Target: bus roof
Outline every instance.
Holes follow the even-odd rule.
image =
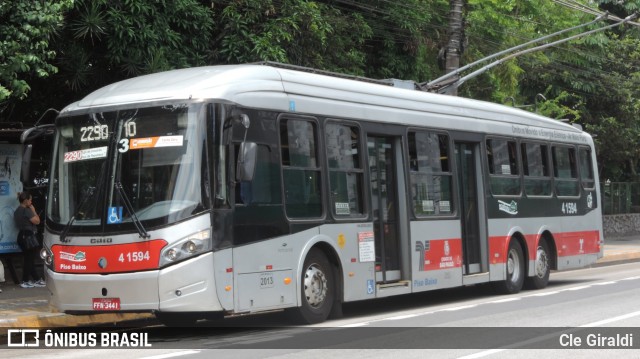
[[[454,118],[483,119],[529,126],[538,126],[572,132],[583,132],[565,123],[515,108],[483,101],[406,89],[374,83],[258,64],[226,65],[188,68],[151,74],[124,80],[101,88],[65,108],[60,115],[67,115],[77,111],[81,112],[92,111],[96,108],[140,106],[145,103],[155,103],[167,101],[213,100],[237,104],[253,108],[270,109],[276,111],[367,119],[376,108],[394,109],[398,111],[415,111]]]

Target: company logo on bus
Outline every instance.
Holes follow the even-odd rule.
[[[109,237],[105,237],[107,238],[92,238],[90,239],[90,243],[95,244],[113,243],[113,239]]]
[[[518,213],[517,202],[513,201],[509,203],[500,200],[498,201],[499,205],[499,210],[512,215],[517,215]]]
[[[76,253],[62,252],[61,250],[60,255],[60,259],[75,262],[82,262],[86,261],[86,256],[85,252],[79,251]]]

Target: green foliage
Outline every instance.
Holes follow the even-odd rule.
[[[35,77],[46,77],[57,72],[57,68],[50,62],[56,55],[55,50],[50,46],[52,38],[62,25],[64,12],[70,8],[73,2],[72,0],[53,1],[41,1],[23,0],[15,1],[1,0],[0,5],[0,33],[4,37],[0,43],[0,104],[7,106],[10,102],[25,99],[31,89],[28,78]]]
[[[449,39],[449,12],[454,0],[316,0],[62,0],[52,1],[0,0],[0,32],[4,37],[0,43],[0,115],[4,121],[35,120],[45,108],[60,108],[103,85],[133,76],[176,68],[212,64],[230,64],[263,61],[276,61],[337,72],[376,78],[397,78],[425,82],[442,76],[441,55]],[[601,176],[615,180],[636,179],[640,164],[640,151],[635,144],[640,138],[640,85],[640,29],[636,26],[623,26],[511,59],[464,83],[457,91],[460,96],[502,103],[511,98],[517,106],[552,117],[581,124],[596,137]],[[551,33],[591,21],[595,16],[561,5],[569,3],[544,0],[465,0],[462,65]],[[574,0],[587,7],[596,7],[622,18],[640,10],[640,0]],[[594,29],[613,22],[607,19],[589,28]]]
[[[195,0],[158,1],[126,0],[115,2],[108,0],[78,0],[72,11],[67,14],[68,23],[65,29],[66,42],[61,45],[66,56],[61,57],[62,63],[66,64],[65,82],[70,89],[79,90],[91,82],[91,76],[100,76],[98,72],[116,72],[107,78],[111,80],[171,69],[206,64],[210,56],[210,41],[212,37],[213,21],[211,9],[203,6]]]

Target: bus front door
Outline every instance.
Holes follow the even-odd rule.
[[[396,156],[400,150],[394,137],[368,136],[367,142],[369,163],[371,196],[371,204],[373,211],[373,224],[374,228],[376,281],[380,283],[394,282],[401,279],[400,252],[400,231],[398,211],[398,187],[397,166],[399,162]]]
[[[463,142],[455,141],[455,153],[457,166],[461,225],[464,264],[462,273],[466,275],[488,272],[487,257],[486,217],[484,207],[480,147],[480,142]]]

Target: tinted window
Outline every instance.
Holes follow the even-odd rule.
[[[360,132],[358,127],[331,123],[326,126],[326,140],[329,174],[331,206],[333,214],[338,217],[361,216],[364,214],[363,193],[363,173],[360,149],[361,145]]]
[[[320,217],[322,213],[321,179],[317,156],[317,129],[314,122],[303,120],[282,119],[280,126],[281,156],[282,160],[285,197],[285,206],[287,215],[291,218],[307,218]]]
[[[552,191],[548,153],[548,146],[546,145],[534,143],[521,143],[521,149],[523,164],[523,168],[525,191],[526,195],[550,195]]]
[[[555,146],[552,152],[556,192],[558,196],[575,196],[579,195],[578,173],[577,171],[576,154],[575,147]]]
[[[489,171],[490,175],[490,182],[491,190],[494,195],[520,195],[520,182],[517,157],[517,146],[515,141],[500,139],[490,139],[486,141]]]
[[[409,137],[410,175],[412,204],[416,216],[441,215],[449,215],[453,212],[452,185],[452,175],[450,171],[449,140],[448,135],[428,132],[410,132]]]

